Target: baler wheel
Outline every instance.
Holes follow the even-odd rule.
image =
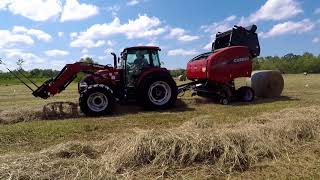
[[[229,99],[227,98],[221,98],[220,101],[221,104],[224,105],[228,105],[229,103]]]
[[[96,85],[91,85],[85,90],[80,94],[79,102],[80,108],[83,113],[88,116],[100,116],[107,115],[112,113],[113,107],[115,100],[111,89],[107,86],[100,84],[94,84]]]
[[[241,87],[236,91],[237,98],[241,101],[244,102],[252,102],[254,100],[255,96],[254,90],[251,87],[245,86]]]
[[[226,86],[222,86],[220,94],[220,98],[219,100],[220,104],[224,105],[228,105],[230,103],[232,95],[232,91],[231,91],[230,87]]]

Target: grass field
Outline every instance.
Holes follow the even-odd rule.
[[[28,90],[22,85],[0,85],[0,179],[15,178],[86,179],[127,178],[131,179],[150,178],[185,178],[189,179],[226,178],[242,178],[246,179],[265,178],[306,178],[316,179],[320,178],[320,143],[319,133],[320,113],[317,112],[320,106],[320,75],[285,75],[285,88],[282,97],[271,99],[258,99],[249,104],[237,103],[225,106],[197,97],[190,97],[189,93],[179,99],[174,109],[163,111],[144,111],[133,104],[125,105],[117,105],[115,112],[111,117],[89,118],[79,113],[70,118],[62,117],[56,120],[42,119],[42,108],[48,103],[60,101],[77,103],[78,99],[76,84],[72,84],[61,94],[47,100],[34,98]],[[217,154],[210,145],[215,141],[224,151]],[[250,151],[244,150],[242,146],[243,142]],[[243,84],[245,80],[239,80],[236,85]]]

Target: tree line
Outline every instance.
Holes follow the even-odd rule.
[[[301,55],[297,55],[292,53],[290,53],[283,56],[271,56],[261,57],[254,59],[253,68],[255,70],[278,70],[283,73],[290,74],[305,73],[303,72],[312,73],[320,73],[320,55],[318,56],[311,53],[305,53]],[[17,73],[17,71],[24,73],[28,77],[36,79],[44,79],[53,77],[57,75],[60,71],[49,69],[35,69],[28,71],[23,70],[22,66],[24,61],[18,59],[17,65],[18,63],[19,68],[13,72]],[[7,72],[0,72],[0,80],[2,81],[14,79],[16,78],[13,75]],[[171,75],[175,77],[185,74],[185,69],[178,69],[174,70],[171,70]],[[94,63],[94,60],[91,58],[80,59],[81,62]]]
[[[296,55],[292,53],[286,55],[281,57],[275,56],[260,57],[254,60],[254,67],[253,65],[254,70],[278,70],[283,73],[292,74],[305,73],[303,72],[312,73],[320,73],[320,55],[316,56],[311,53],[305,53],[302,55]]]
[[[24,70],[23,67],[24,62],[23,59],[19,59],[16,63],[18,67],[17,69],[11,71],[15,74],[18,75],[23,78],[23,76],[25,76],[39,83],[42,83],[44,80],[55,77],[60,72],[59,70],[45,69],[38,69],[38,68],[28,71]],[[4,72],[0,70],[0,85],[3,84],[9,84],[16,83],[20,83],[20,82],[12,73],[8,72]],[[88,57],[86,58],[82,58],[78,61],[80,62],[91,63],[95,63],[95,62],[92,58]],[[76,79],[76,81],[78,81],[85,75],[82,73],[80,73]],[[20,74],[22,73],[23,75]]]

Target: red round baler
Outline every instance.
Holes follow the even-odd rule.
[[[236,26],[231,30],[223,33],[219,33],[216,35],[216,39],[212,46],[212,51],[210,52],[199,55],[188,62],[186,72],[186,77],[193,82],[188,85],[182,85],[180,90],[187,89],[192,89],[195,95],[217,98],[223,104],[228,104],[230,100],[235,98],[246,102],[253,101],[254,97],[254,92],[252,88],[245,86],[235,90],[234,79],[241,77],[250,77],[252,70],[252,59],[260,55],[260,47],[257,34],[256,33],[257,27],[254,25],[246,28]]]

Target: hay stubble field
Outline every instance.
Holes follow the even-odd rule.
[[[253,104],[235,103],[225,106],[197,97],[191,97],[188,93],[179,99],[174,109],[163,111],[144,111],[133,104],[117,106],[114,115],[107,117],[91,118],[85,117],[80,113],[74,114],[70,117],[65,115],[48,118],[44,117],[42,110],[45,105],[52,102],[71,102],[78,103],[77,84],[73,84],[61,94],[47,100],[35,99],[23,85],[0,85],[0,179],[17,178],[28,179],[91,179],[124,178],[132,179],[149,178],[184,178],[188,179],[227,178],[242,178],[246,179],[267,178],[307,178],[316,179],[320,177],[320,75],[285,75],[285,89],[282,97],[271,99],[257,99]],[[243,84],[245,80],[241,79],[236,84]]]

